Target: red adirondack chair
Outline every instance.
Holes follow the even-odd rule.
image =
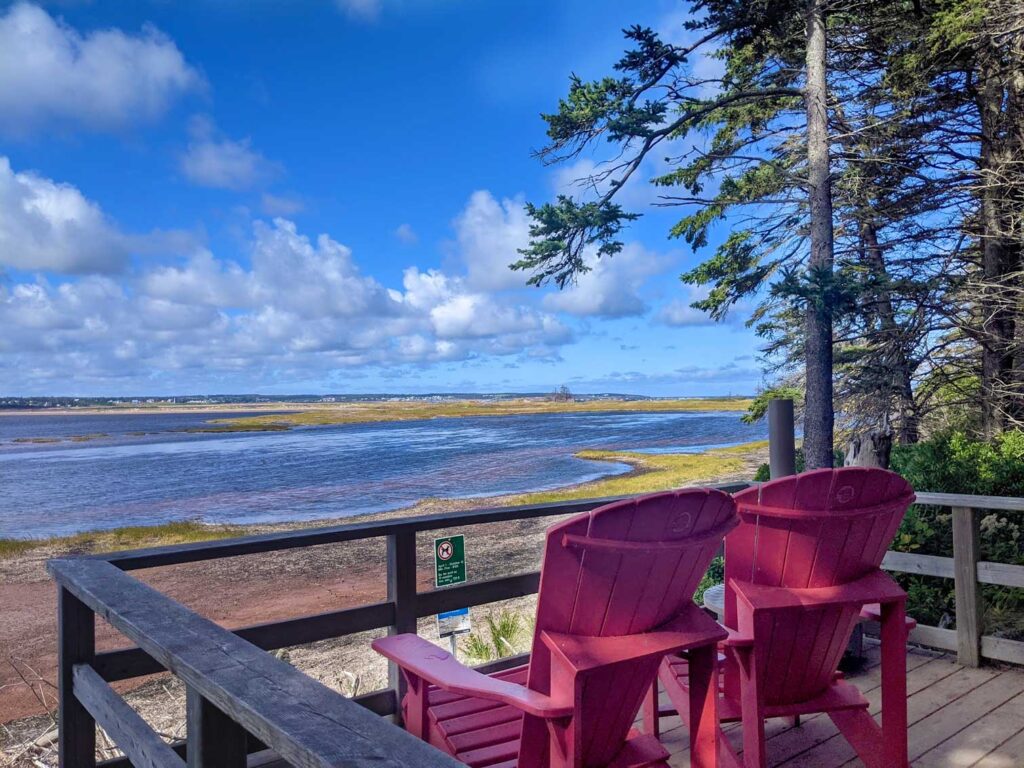
[[[529,664],[489,676],[464,666],[448,653],[411,633],[374,640],[373,648],[399,665],[409,688],[402,705],[405,728],[469,765],[493,768],[566,768],[666,766],[667,752],[655,738],[630,728],[665,654],[684,652],[694,670],[689,723],[692,735],[692,765],[709,768],[717,765],[716,647],[727,633],[692,603],[693,592],[725,534],[738,524],[731,496],[712,489],[691,489],[614,503],[574,517],[548,529],[538,599],[536,627]]]
[[[764,724],[765,718],[826,712],[869,768],[901,768],[907,766],[906,637],[913,622],[905,619],[905,593],[878,567],[915,495],[909,484],[896,473],[878,469],[845,468],[807,472],[748,489],[735,496],[741,523],[725,540],[725,623],[730,635],[723,645],[721,720],[743,722],[743,765],[752,768],[766,767]],[[861,616],[881,621],[882,726],[867,711],[868,703],[855,686],[842,680],[836,670],[856,623]],[[663,663],[658,676],[675,708],[686,718],[689,684],[686,660],[670,655]],[[657,734],[657,718],[671,712],[657,709],[655,685],[645,705],[645,730]],[[723,765],[742,765],[727,743],[723,745]]]

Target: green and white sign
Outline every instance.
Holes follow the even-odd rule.
[[[466,582],[466,576],[464,534],[443,538],[434,539],[435,569],[435,583],[438,588]]]

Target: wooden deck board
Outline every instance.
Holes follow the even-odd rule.
[[[913,650],[908,655],[908,675],[909,751],[913,768],[1022,768],[1024,764],[1024,669],[992,666],[974,669],[957,666],[953,656]],[[863,765],[826,715],[806,717],[798,728],[778,718],[767,723],[769,765],[775,768],[856,768]],[[672,768],[688,768],[688,735],[677,716],[662,719],[662,742],[672,754]],[[848,676],[870,700],[872,713],[879,713],[880,683],[877,648],[867,648],[867,663],[859,673]],[[739,745],[740,730],[732,723],[725,728],[730,742]],[[288,768],[283,762],[260,762],[261,768]]]
[[[1021,768],[1024,764],[1024,669],[987,667],[972,669],[958,666],[952,656],[939,656],[912,650],[908,655],[908,677],[909,751],[913,768]],[[781,720],[768,721],[767,727],[769,764],[774,768],[853,768],[863,765],[826,715],[805,718],[800,727],[793,727]],[[864,692],[876,716],[880,708],[879,674],[876,649],[871,649],[865,669],[848,678]],[[663,742],[672,754],[671,765],[675,768],[688,768],[688,739],[677,718],[664,720]],[[731,727],[726,735],[732,743],[738,744],[739,730]]]

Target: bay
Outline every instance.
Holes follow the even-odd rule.
[[[200,427],[218,413],[190,413],[0,416],[0,537],[37,537],[182,520],[241,524],[326,519],[401,508],[425,498],[469,498],[556,488],[630,471],[626,464],[578,459],[573,453],[586,448],[664,453],[691,452],[767,438],[765,425],[744,425],[736,412],[672,413],[575,413],[453,418],[301,428],[280,432],[192,434],[178,430]],[[21,442],[39,438],[59,440],[53,443]],[[90,436],[77,443],[72,436]]]

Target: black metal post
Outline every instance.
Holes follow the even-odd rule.
[[[790,399],[773,399],[769,402],[767,411],[769,432],[769,459],[770,475],[772,479],[796,474],[795,441],[794,414],[794,402]]]

